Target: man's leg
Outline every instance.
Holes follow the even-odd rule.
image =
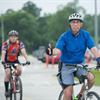
[[[71,100],[71,98],[73,91],[73,86],[71,85],[72,86],[68,86],[68,87],[64,89],[64,95],[63,100]]]
[[[10,74],[10,70],[11,72],[10,68],[6,68],[8,69],[5,69],[5,76],[4,80],[5,90],[5,95],[9,96],[7,95],[9,95],[8,92],[9,80]]]
[[[21,75],[22,73],[22,69],[20,65],[17,66],[17,71],[18,75]]]
[[[58,76],[58,81],[61,86],[63,89],[64,94],[63,99],[64,100],[71,100],[71,98],[73,91],[74,77],[74,70],[71,70],[70,72],[71,67],[72,69],[75,67],[71,66],[67,66],[63,63],[61,71],[59,75]]]
[[[88,81],[88,87],[90,90],[93,85],[95,80],[94,77],[94,76],[90,71],[87,75]],[[84,83],[81,89],[80,94],[83,94],[83,92],[85,88],[85,84]]]

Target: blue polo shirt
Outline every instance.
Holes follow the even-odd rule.
[[[61,35],[57,42],[56,47],[57,48],[60,50],[61,50],[61,55],[60,60],[65,63],[74,64],[76,64],[84,62],[84,58],[85,52],[87,47],[90,49],[95,46],[95,45],[89,33],[83,30],[79,30],[79,34],[76,36],[75,37],[72,33],[72,30],[70,30]]]

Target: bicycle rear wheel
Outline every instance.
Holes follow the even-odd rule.
[[[86,99],[87,98],[86,100],[100,100],[100,96],[95,92],[91,91],[92,92],[88,92]]]
[[[63,100],[63,95],[64,97],[63,91],[64,90],[62,90],[59,95],[58,100]],[[74,100],[72,98],[74,97],[71,97],[71,100]]]
[[[17,79],[15,83],[16,83],[16,93],[14,94],[14,98],[17,98],[13,100],[22,100],[22,83],[20,77],[17,77]]]

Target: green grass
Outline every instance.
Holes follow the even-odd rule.
[[[100,71],[92,70],[90,71],[94,74],[95,78],[95,82],[94,85],[99,86],[100,86]]]
[[[94,75],[95,77],[95,81],[94,85],[96,86],[100,86],[100,71],[95,70],[91,70],[91,71]],[[80,81],[75,77],[74,80],[76,81]]]

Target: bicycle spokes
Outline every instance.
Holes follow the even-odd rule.
[[[22,84],[20,79],[19,77],[16,83],[16,100],[21,100],[22,98]]]
[[[86,100],[98,100],[96,96],[92,94],[88,96]]]

